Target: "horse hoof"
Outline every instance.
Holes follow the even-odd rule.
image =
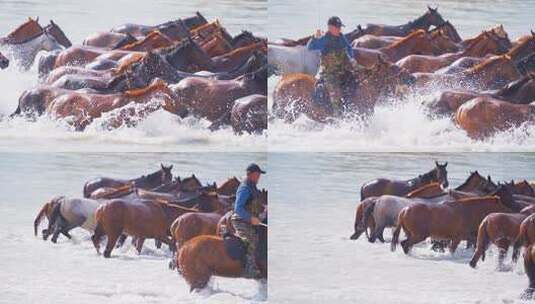
[[[477,264],[476,262],[470,261],[469,264],[470,267],[475,269]]]
[[[169,269],[172,270],[176,269],[176,265],[175,262],[171,261],[170,260],[168,267],[169,265]]]
[[[104,257],[106,258],[110,258],[111,253],[109,252],[104,252]]]

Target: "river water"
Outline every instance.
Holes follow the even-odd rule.
[[[402,151],[533,151],[535,147],[535,126],[527,126],[497,134],[485,141],[473,141],[449,119],[437,119],[428,117],[421,105],[422,101],[432,98],[434,93],[423,95],[417,94],[408,98],[377,107],[374,115],[365,123],[353,120],[341,122],[335,125],[322,125],[304,118],[290,125],[276,118],[269,126],[269,149],[275,151]],[[535,27],[533,16],[535,9],[535,1],[514,0],[510,1],[462,1],[458,0],[436,1],[405,0],[401,1],[375,0],[350,1],[346,0],[320,1],[294,0],[296,1],[269,0],[269,8],[268,39],[275,40],[282,37],[291,38],[299,38],[313,33],[316,28],[325,29],[326,20],[333,15],[339,15],[346,26],[346,30],[353,30],[358,24],[379,23],[394,25],[403,24],[418,17],[424,13],[428,4],[434,7],[438,4],[438,12],[453,24],[463,38],[473,37],[482,31],[502,23],[511,40],[527,34]],[[269,80],[269,87],[271,92],[279,78],[272,76]]]
[[[399,303],[403,304],[446,303],[519,303],[519,295],[529,285],[520,261],[510,272],[496,272],[497,250],[492,246],[485,262],[481,262],[475,270],[467,265],[473,251],[464,249],[464,243],[453,257],[448,253],[434,253],[429,250],[429,243],[415,247],[409,256],[404,255],[399,247],[395,253],[390,252],[390,244],[371,244],[363,237],[356,241],[348,240],[353,231],[355,209],[360,199],[360,186],[367,181],[380,177],[408,179],[426,172],[434,167],[434,161],[448,161],[448,176],[451,187],[456,187],[468,177],[470,171],[478,170],[484,176],[489,174],[497,181],[520,179],[535,180],[535,154],[467,153],[439,153],[433,154],[391,153],[271,153],[269,157],[270,175],[270,237],[270,278],[269,301],[275,303]],[[388,241],[391,235],[388,228],[384,235]]]
[[[127,242],[125,248],[112,252],[112,258],[106,259],[96,254],[87,231],[80,229],[73,230],[73,241],[60,237],[56,245],[33,236],[32,223],[40,208],[47,200],[56,195],[80,197],[85,180],[102,175],[127,178],[139,176],[157,170],[161,163],[174,165],[173,174],[185,177],[194,173],[204,183],[216,181],[221,182],[232,176],[240,177],[249,162],[256,162],[262,167],[266,167],[267,159],[265,153],[233,153],[107,154],[1,153],[0,175],[0,258],[2,271],[0,271],[0,303],[189,303],[193,302],[222,303],[249,303],[267,300],[267,286],[252,280],[214,277],[206,289],[196,293],[189,293],[189,287],[180,275],[168,269],[170,253],[164,245],[161,250],[155,249],[153,241],[147,241],[141,255]],[[259,187],[267,187],[269,174],[260,182]]]
[[[219,151],[264,151],[266,147],[266,135],[257,135],[235,136],[232,130],[228,128],[215,132],[207,131],[208,121],[193,119],[182,120],[162,110],[154,113],[135,128],[125,128],[109,131],[97,123],[84,132],[75,132],[63,123],[43,117],[36,122],[28,122],[22,119],[9,120],[0,118],[0,150],[65,151]],[[60,1],[29,0],[27,1],[1,1],[0,6],[0,35],[5,35],[31,17],[39,16],[41,25],[47,24],[51,18],[59,25],[74,44],[81,44],[84,38],[95,32],[108,30],[116,26],[126,23],[156,24],[194,15],[199,10],[209,21],[219,19],[223,26],[233,35],[247,29],[260,36],[266,37],[267,7],[267,0],[223,0],[207,1],[203,0],[181,1],[158,0],[149,2],[120,0],[116,1]],[[21,72],[13,63],[8,69],[0,72],[0,83],[2,83],[2,93],[0,97],[0,117],[11,114],[16,108],[18,99],[23,91],[37,84],[37,74],[35,64],[29,72]]]

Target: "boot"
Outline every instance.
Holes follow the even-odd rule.
[[[243,273],[243,277],[245,278],[252,279],[256,279],[260,277],[260,272],[257,267],[256,264],[254,256],[250,254],[247,254],[246,259],[246,261]]]

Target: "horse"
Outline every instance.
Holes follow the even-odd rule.
[[[261,41],[248,45],[235,49],[227,53],[217,56],[211,58],[213,65],[213,71],[217,72],[228,71],[234,69],[238,66],[242,65],[254,54],[258,52],[265,54],[268,53],[266,41],[262,40]]]
[[[232,80],[217,80],[198,77],[188,77],[182,80],[178,83],[169,87],[177,97],[169,110],[174,114],[173,105],[177,107],[177,111],[182,107],[188,108],[190,113],[208,120],[214,122],[223,117],[228,116],[235,100],[253,94],[258,94],[267,95],[267,71],[265,66],[256,71],[239,77]]]
[[[441,164],[435,161],[435,168],[427,172],[412,179],[406,180],[394,180],[383,178],[376,179],[363,184],[360,191],[362,201],[368,197],[385,195],[386,194],[400,196],[405,196],[410,192],[425,185],[436,182],[440,183],[443,188],[447,188],[449,184],[447,176],[447,162]]]
[[[41,35],[44,30],[39,23],[39,16],[35,19],[29,17],[28,20],[19,26],[14,30],[5,36],[0,38],[0,45],[20,44],[37,37]]]
[[[135,37],[129,34],[118,33],[106,31],[107,32],[101,32],[95,33],[87,37],[83,40],[82,45],[110,49],[116,49],[126,45],[138,41]]]
[[[9,65],[9,59],[6,57],[0,52],[0,69],[6,69]]]
[[[43,230],[43,238],[46,240],[49,235],[52,235],[51,241],[55,244],[60,233],[62,233],[70,239],[69,231],[77,227],[80,227],[90,232],[93,232],[95,228],[95,213],[98,207],[104,203],[105,201],[82,198],[73,198],[61,197],[53,208],[49,221],[48,229]]]
[[[268,105],[267,96],[258,94],[255,94],[247,96],[235,100],[230,112],[230,123],[235,133],[238,134],[246,133],[253,134],[262,134],[267,128]]]
[[[521,300],[533,300],[533,294],[535,291],[535,245],[529,245],[526,250],[524,257],[524,270],[529,280],[529,287],[525,290],[521,296]]]
[[[83,191],[84,198],[88,198],[95,191],[100,188],[114,188],[116,189],[124,186],[130,184],[137,188],[144,189],[150,189],[155,187],[172,181],[172,173],[173,165],[166,166],[160,163],[160,168],[156,171],[147,175],[143,175],[140,177],[132,179],[118,179],[105,177],[101,177],[88,181],[84,184]]]
[[[435,98],[425,102],[426,107],[435,115],[444,116],[454,115],[455,113],[461,105],[470,100],[480,96],[486,95],[515,104],[526,104],[532,102],[535,95],[535,74],[528,73],[528,74],[519,79],[509,83],[500,89],[482,92],[478,92],[467,90],[448,90],[440,92]]]
[[[354,87],[351,93],[351,97],[346,106],[348,113],[361,114],[365,116],[372,113],[375,105],[382,96],[389,95],[394,95],[413,83],[414,79],[411,74],[393,64],[383,60],[382,57],[378,57],[377,62],[372,68],[361,70],[355,75],[356,80],[350,84],[350,87]],[[315,121],[322,122],[326,122],[333,116],[333,112],[332,108],[321,103],[314,101],[313,94],[317,80],[311,75],[296,73],[298,74],[287,74],[281,77],[274,89],[273,96],[273,103],[272,107],[274,115],[288,122],[293,122],[302,114]]]
[[[299,73],[311,75],[316,75],[318,71],[320,62],[320,53],[315,51],[308,50],[306,46],[302,46],[300,45],[291,47],[269,43],[268,46],[268,61],[271,67],[272,74],[283,75],[293,73]]]
[[[483,139],[497,132],[507,130],[521,125],[527,123],[533,123],[535,115],[535,105],[531,104],[514,104],[495,98],[488,96],[479,96],[461,105],[455,114],[455,120],[458,126],[466,131],[467,135],[472,138],[479,139]]]
[[[244,259],[246,252],[244,245],[241,240],[231,237],[222,238],[222,237],[210,235],[202,235],[194,238],[185,243],[178,253],[176,261],[181,274],[189,285],[191,291],[204,288],[207,284],[211,276],[236,277],[241,277],[244,269]],[[258,242],[256,252],[256,262],[261,274],[260,278],[267,278],[267,226],[256,226],[256,230]],[[238,251],[240,254],[229,254]],[[263,223],[267,223],[267,219]]]
[[[40,210],[34,221],[34,235],[37,236],[38,234],[38,228],[42,220],[46,217],[49,222],[52,214],[53,208],[57,205],[59,200],[63,199],[63,196],[57,196],[46,202]],[[48,231],[42,231],[43,237],[44,238],[46,233],[48,233]],[[65,234],[66,237],[70,238],[70,234]]]
[[[488,214],[499,212],[511,213],[520,211],[512,199],[510,192],[506,191],[505,187],[501,186],[492,196],[476,197],[466,198],[458,200],[445,202],[441,204],[432,204],[416,203],[402,209],[399,214],[397,225],[394,231],[390,250],[395,251],[401,230],[405,232],[407,239],[401,242],[404,253],[408,254],[412,246],[423,241],[429,237],[440,240],[451,240],[449,249],[452,254],[455,252],[458,245],[462,240],[470,240],[476,234],[480,224]]]
[[[207,23],[207,20],[197,11],[195,15],[190,17],[168,22],[161,24],[152,26],[128,23],[123,25],[118,26],[112,29],[111,32],[118,33],[129,34],[135,37],[145,36],[151,32],[163,26],[169,25],[171,23],[177,23],[182,24],[189,30],[193,29]]]
[[[104,258],[109,258],[117,240],[124,233],[140,240],[148,238],[153,238],[166,244],[173,248],[174,244],[169,240],[169,228],[172,222],[179,216],[188,212],[197,212],[197,209],[193,209],[169,204],[163,202],[147,200],[132,200],[115,199],[97,208],[95,215],[96,225],[95,231],[92,237],[93,244],[98,254],[100,254],[100,240],[105,234],[107,237],[107,242],[104,254]],[[139,254],[141,251],[143,242],[138,240],[136,248]]]
[[[480,174],[477,170],[470,173],[469,177],[460,185],[453,190],[464,192],[469,192],[474,193],[481,196],[485,196],[497,190],[498,187],[491,179],[490,175],[486,178],[480,175]]]
[[[179,250],[185,242],[199,235],[215,235],[216,233],[217,224],[222,216],[220,213],[201,213],[187,213],[180,216],[171,224],[170,229],[172,241],[175,242],[176,249]]]
[[[485,257],[485,252],[491,243],[498,247],[499,251],[498,260],[498,266],[501,270],[503,267],[503,262],[510,246],[515,240],[519,232],[520,226],[523,220],[531,214],[535,213],[535,206],[530,206],[521,210],[520,213],[492,213],[485,217],[479,227],[477,237],[477,244],[476,249],[469,264],[473,268],[475,268],[480,258],[484,261]]]
[[[236,176],[229,178],[219,186],[217,187],[216,191],[219,195],[228,196],[235,196],[238,188],[241,182]]]
[[[531,214],[524,219],[521,223],[517,234],[513,244],[513,248],[512,261],[515,262],[518,260],[518,256],[520,252],[520,247],[527,247],[535,243],[535,214]]]
[[[501,55],[507,53],[511,47],[511,42],[508,40],[503,40],[492,29],[488,31],[484,31],[473,40],[464,50],[454,53],[447,53],[440,56],[418,55],[408,55],[395,63],[413,73],[418,72],[424,72],[429,73],[434,72],[451,64],[458,59],[465,57],[484,57],[490,54],[497,55]]]
[[[426,31],[432,26],[439,26],[445,22],[442,17],[438,12],[438,7],[434,8],[427,6],[427,11],[421,16],[412,21],[409,21],[408,23],[396,26],[392,26],[379,24],[368,24],[364,30],[365,34],[372,34],[378,36],[397,36],[401,37],[406,36],[412,32],[421,29]]]

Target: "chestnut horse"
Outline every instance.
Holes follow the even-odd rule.
[[[104,257],[109,258],[117,240],[124,233],[139,239],[153,238],[166,244],[173,248],[174,244],[169,240],[169,228],[172,222],[179,216],[188,212],[196,212],[197,210],[169,204],[157,201],[143,200],[129,200],[115,199],[101,206],[97,209],[95,214],[96,226],[95,232],[92,238],[93,243],[96,250],[100,255],[100,240],[105,234],[107,237],[107,244],[104,253]],[[137,252],[141,252],[142,242],[137,242]]]
[[[530,206],[521,210],[521,213],[493,213],[486,216],[479,226],[477,237],[477,247],[469,264],[472,268],[476,267],[477,263],[480,258],[484,261],[485,257],[485,252],[491,243],[498,247],[499,251],[498,260],[498,267],[501,269],[509,247],[515,240],[518,235],[522,221],[531,214],[535,213],[535,206]]]
[[[178,251],[184,243],[194,237],[201,235],[215,235],[216,231],[217,225],[222,216],[220,213],[187,213],[180,216],[174,221],[170,227],[171,236],[176,245]]]
[[[367,216],[368,220],[364,223],[365,210],[373,210],[369,208],[370,204],[374,204],[377,197],[369,197],[365,199],[357,206],[355,214],[354,233],[350,237],[351,240],[357,240],[364,231],[368,239],[371,241],[370,236],[372,234],[367,231],[370,229],[372,233],[376,230],[376,225],[373,216]],[[381,242],[384,242],[384,239],[381,233],[376,237],[378,237]]]
[[[217,236],[205,235],[201,235],[190,240],[184,244],[178,253],[177,260],[177,264],[181,274],[190,286],[190,290],[201,289],[205,287],[212,276],[235,277],[241,277],[244,269],[242,258],[234,258],[230,256],[226,248],[224,239]],[[261,274],[261,278],[267,278],[267,227],[257,225],[256,229],[258,241],[256,253],[256,262]]]
[[[385,195],[386,194],[400,196],[406,196],[408,193],[425,185],[437,182],[441,184],[442,187],[447,188],[449,184],[447,177],[447,170],[446,168],[448,163],[440,164],[435,161],[435,168],[410,180],[394,180],[383,178],[378,179],[364,183],[360,190],[361,196],[361,202],[368,197]]]
[[[101,177],[88,181],[84,184],[83,193],[84,197],[87,198],[95,191],[100,188],[120,188],[130,184],[137,188],[146,189],[151,189],[163,184],[171,182],[173,165],[167,166],[160,164],[160,168],[156,171],[147,175],[143,175],[140,177],[133,179],[118,179],[105,177]]]
[[[229,196],[235,196],[238,188],[241,182],[236,176],[229,178],[219,186],[218,186],[216,191],[218,195]]]
[[[317,79],[310,75],[297,73],[283,75],[275,87],[273,94],[273,114],[289,122],[293,122],[299,115],[303,114],[314,121],[325,122],[332,118],[333,112],[331,108],[313,100],[313,94]],[[387,95],[395,95],[400,89],[412,84],[414,80],[411,74],[395,65],[385,61],[380,56],[375,64],[372,68],[364,70],[360,70],[357,75],[351,100],[347,106],[349,113],[354,112],[365,115],[372,113],[375,105],[380,97]]]
[[[491,196],[469,198],[453,201],[448,201],[441,204],[432,204],[416,203],[404,208],[399,214],[397,226],[393,234],[391,246],[392,251],[395,251],[401,230],[405,232],[407,239],[401,242],[404,253],[408,254],[412,246],[423,241],[429,237],[440,240],[451,240],[449,251],[453,254],[459,244],[463,240],[471,240],[477,233],[479,225],[488,214],[498,212],[503,212],[508,213],[520,211],[505,187],[502,186]]]
[[[251,134],[261,134],[268,128],[268,103],[267,96],[258,94],[255,94],[236,99],[230,111],[230,123],[235,133],[240,134],[245,132]]]
[[[514,104],[488,96],[481,96],[473,99],[465,103],[459,107],[455,115],[455,120],[459,127],[465,130],[470,137],[477,139],[483,139],[497,132],[507,130],[521,125],[527,123],[531,123],[535,122],[535,105],[529,104]]]
[[[415,30],[422,29],[426,31],[433,25],[435,26],[439,26],[445,22],[442,17],[438,12],[438,7],[433,9],[429,5],[426,12],[421,16],[412,21],[409,21],[408,23],[396,26],[392,26],[379,24],[368,24],[364,30],[365,34],[372,34],[378,36],[406,36]]]
[[[515,239],[513,247],[513,253],[512,257],[513,263],[517,261],[520,250],[520,248],[524,246],[526,247],[531,245],[535,243],[535,214],[531,214],[522,221],[519,228],[518,233]]]
[[[527,289],[523,293],[521,296],[521,300],[533,300],[533,294],[535,291],[535,245],[529,245],[524,255],[524,268],[525,272],[528,277],[529,281],[529,285]]]

